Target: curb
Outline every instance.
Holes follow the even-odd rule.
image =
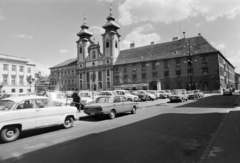
[[[226,114],[223,119],[216,132],[214,133],[212,138],[207,146],[203,152],[203,153],[200,158],[197,162],[198,163],[202,163],[207,159],[209,152],[210,152],[213,145],[218,135],[224,124],[226,120],[229,115],[229,113],[226,113]]]

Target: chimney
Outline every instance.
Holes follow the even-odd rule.
[[[154,45],[154,42],[151,42],[151,45]]]
[[[177,41],[178,39],[178,37],[174,37],[173,36],[172,41]]]
[[[134,42],[130,44],[130,48],[134,48],[135,47],[135,43]]]

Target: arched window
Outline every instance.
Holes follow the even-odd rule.
[[[82,53],[82,47],[80,47],[79,51],[80,49],[80,53]]]
[[[115,44],[115,48],[117,48],[117,44],[118,45],[116,40]]]
[[[92,53],[92,59],[96,59],[96,52],[94,50]]]
[[[110,41],[106,40],[106,48],[110,47],[109,46],[109,42]]]

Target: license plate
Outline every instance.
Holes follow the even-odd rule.
[[[95,115],[95,113],[90,113],[90,115]]]

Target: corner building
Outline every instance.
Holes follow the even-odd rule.
[[[80,38],[76,41],[77,45],[77,58],[68,60],[50,68],[51,72],[50,78],[51,82],[51,88],[63,90],[73,90],[77,88],[81,90],[95,90],[132,89],[148,89],[152,90],[161,89],[185,89],[189,90],[194,89],[200,89],[203,91],[218,91],[224,88],[230,87],[235,85],[234,72],[234,67],[226,58],[200,35],[190,38],[175,39],[169,42],[156,44],[151,43],[151,45],[135,48],[133,43],[130,49],[120,51],[120,35],[117,30],[121,27],[116,23],[110,9],[110,14],[107,18],[107,22],[102,26],[106,31],[102,34],[103,48],[101,53],[99,44],[91,40],[92,34],[89,30],[85,18],[80,31],[76,35]],[[72,77],[65,81],[61,79]],[[68,71],[70,71],[70,77],[69,75]]]

